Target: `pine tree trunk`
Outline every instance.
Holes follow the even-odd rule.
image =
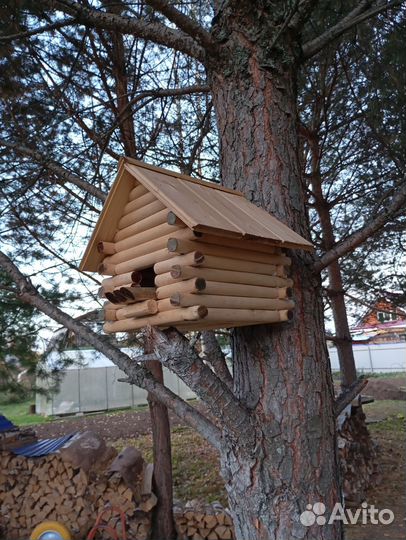
[[[301,524],[299,517],[309,503],[323,502],[329,511],[340,498],[333,411],[333,389],[324,332],[320,279],[312,271],[312,255],[301,251],[291,251],[296,309],[293,322],[276,325],[248,327],[234,330],[233,340],[235,392],[251,413],[252,422],[256,429],[256,440],[246,440],[243,432],[237,441],[226,433],[227,442],[221,456],[222,470],[232,511],[238,540],[337,539],[341,538],[341,527],[337,525],[307,527]],[[228,37],[227,59],[212,66],[209,73],[221,144],[221,168],[223,185],[244,192],[249,200],[271,212],[305,238],[310,236],[305,208],[305,187],[300,175],[296,102],[295,63],[289,60],[290,49],[285,50],[288,59],[285,64],[280,58],[264,58],[265,40],[269,43],[272,39],[266,32],[259,36],[258,23],[264,13],[252,14],[252,7],[242,20],[227,19],[227,27],[233,30]],[[257,32],[253,37],[250,32],[250,25],[256,23]],[[271,62],[279,61],[279,67],[270,66]]]

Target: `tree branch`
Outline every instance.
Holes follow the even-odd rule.
[[[22,274],[9,257],[0,251],[0,267],[11,277],[18,287],[18,295],[19,299],[33,306],[43,313],[73,332],[90,345],[103,354],[122,370],[128,377],[129,382],[147,390],[158,400],[163,403],[210,442],[215,448],[219,449],[221,435],[220,430],[199,412],[163,385],[156,381],[152,375],[145,367],[138,364],[130,357],[114,346],[104,337],[99,336],[89,328],[71,317],[42,297],[29,280]]]
[[[361,0],[354,9],[335,25],[316,38],[304,44],[302,48],[303,56],[304,60],[308,59],[316,54],[332,41],[339,37],[353,27],[369,18],[382,12],[390,8],[401,4],[403,0],[393,0],[388,2],[385,0],[380,1],[376,3],[369,0]],[[375,6],[368,10],[372,4],[376,4]]]
[[[33,160],[44,167],[51,172],[57,175],[60,179],[60,183],[62,186],[66,182],[73,184],[82,189],[91,195],[104,202],[108,196],[96,187],[90,184],[75,174],[69,171],[46,156],[37,151],[17,142],[13,142],[0,138],[0,146],[8,148],[12,150],[19,155],[32,158]]]
[[[406,202],[406,178],[403,178],[403,184],[393,197],[391,202],[384,211],[376,212],[371,213],[376,216],[365,225],[337,244],[330,250],[325,253],[314,265],[314,270],[318,273],[334,261],[352,251],[368,238],[384,227],[388,220],[396,214],[403,206]]]
[[[79,3],[74,0],[41,0],[39,3],[51,10],[57,9],[76,18],[78,22],[88,26],[109,30],[113,30],[157,43],[176,50],[193,57],[203,62],[205,57],[205,51],[192,38],[180,31],[174,30],[161,23],[128,17],[91,8]]]
[[[210,368],[206,366],[184,336],[175,329],[170,329],[164,332],[154,327],[148,327],[151,337],[150,341],[153,345],[154,352],[163,364],[167,366],[176,374],[202,399],[217,418],[221,419],[222,423],[229,429],[232,434],[238,437],[242,425],[245,431],[250,430],[250,417],[247,411],[229,389],[213,372]]]
[[[339,395],[335,401],[334,406],[334,410],[336,418],[340,414],[345,408],[362,390],[368,383],[368,379],[358,379],[347,389]]]
[[[76,24],[77,22],[75,18],[67,19],[53,23],[37,28],[14,34],[0,36],[0,42],[7,42],[15,40],[21,39],[42,33],[58,29]]]
[[[221,381],[232,391],[233,385],[233,380],[226,362],[225,355],[224,355],[213,331],[203,331],[201,336],[203,348],[204,358],[212,367],[214,371]]]
[[[190,36],[195,40],[197,40],[208,53],[214,52],[217,47],[217,45],[210,33],[205,30],[202,26],[186,15],[181,12],[171,5],[165,0],[146,0],[146,3],[153,7],[173,23],[186,34]]]

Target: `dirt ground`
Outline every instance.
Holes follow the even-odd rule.
[[[381,484],[369,491],[367,501],[369,505],[373,504],[380,509],[389,508],[395,513],[394,523],[385,526],[381,525],[361,524],[346,527],[346,540],[381,540],[385,538],[392,540],[400,540],[406,537],[405,520],[406,499],[404,487],[406,483],[406,465],[404,444],[405,434],[405,397],[402,387],[406,387],[406,378],[372,379],[367,388],[366,394],[373,395],[377,401],[364,407],[371,435],[378,446],[378,457],[381,469]],[[78,431],[93,430],[119,448],[129,445],[137,445],[137,439],[141,450],[149,452],[151,428],[148,409],[67,418],[35,426],[38,437],[44,438],[58,436]],[[174,467],[182,471],[189,470],[190,481],[189,492],[181,491],[178,495],[184,497],[189,495],[193,498],[200,495],[207,500],[211,497],[224,500],[223,488],[219,474],[217,457],[204,441],[182,423],[175,415],[171,414],[171,421],[173,432],[174,458],[184,463],[174,463]],[[202,489],[208,478],[200,482],[201,475],[212,475],[209,483],[216,486],[216,490],[206,492]],[[189,437],[187,454],[181,454],[185,440]],[[191,465],[185,462],[192,453],[196,454]],[[204,473],[203,469],[208,459],[212,462]],[[199,484],[198,495],[192,491]],[[185,484],[186,477],[177,480]],[[383,397],[387,400],[380,402]],[[199,462],[201,456],[205,457]]]

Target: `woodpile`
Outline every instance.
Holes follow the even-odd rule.
[[[29,537],[35,526],[45,520],[56,520],[64,524],[69,528],[74,539],[83,539],[94,524],[97,516],[107,505],[113,505],[122,509],[126,516],[128,538],[139,540],[147,540],[151,525],[151,511],[156,503],[156,497],[151,491],[152,476],[150,466],[144,467],[138,489],[138,493],[134,493],[133,486],[129,487],[118,472],[112,473],[107,470],[99,471],[94,469],[87,472],[82,468],[75,467],[58,453],[52,454],[42,458],[28,458],[14,455],[8,452],[0,452],[0,472],[0,536],[11,540]]]
[[[184,505],[177,501],[174,506],[174,517],[179,540],[230,540],[234,538],[234,533],[231,515],[218,501],[211,504],[207,504],[197,501],[193,501],[189,502]]]
[[[117,230],[113,242],[98,241],[97,249],[103,257],[98,269],[100,274],[109,276],[102,281],[100,295],[108,300],[104,306],[105,321],[104,329],[106,333],[125,332],[136,330],[148,325],[162,327],[175,326],[184,331],[282,322],[291,319],[294,304],[291,298],[293,281],[287,277],[291,259],[278,247],[252,240],[243,240],[193,232],[139,183],[130,193],[128,202],[124,205],[123,214],[117,225]]]
[[[343,483],[343,495],[348,506],[358,506],[366,499],[367,493],[367,489],[380,483],[380,477],[378,465],[376,445],[371,439],[365,423],[365,416],[361,407],[353,402],[338,420],[338,439],[339,459]]]

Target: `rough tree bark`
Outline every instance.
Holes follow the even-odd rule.
[[[320,279],[313,271],[313,256],[301,251],[291,251],[296,306],[294,321],[276,326],[260,326],[235,329],[233,335],[234,371],[234,392],[250,414],[250,421],[255,430],[255,438],[249,440],[242,431],[237,440],[224,430],[224,442],[221,454],[221,463],[238,539],[284,540],[288,538],[338,539],[342,536],[338,525],[305,527],[300,524],[299,516],[309,503],[322,501],[329,510],[340,499],[333,411],[333,390],[324,333]],[[209,65],[209,74],[221,143],[221,168],[223,185],[245,192],[249,200],[271,212],[304,237],[309,238],[304,189],[299,164],[295,77],[298,54],[295,37],[285,33],[282,46],[269,51],[268,45],[274,40],[274,27],[270,14],[251,5],[218,13],[214,35],[227,42],[223,56]]]

